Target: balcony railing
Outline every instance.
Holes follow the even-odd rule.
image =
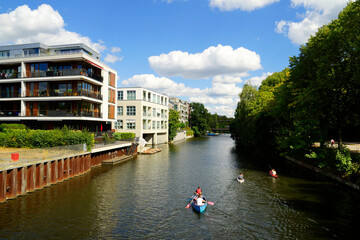
[[[60,110],[52,110],[40,111],[38,115],[31,114],[33,115],[30,116],[47,117],[87,117],[102,118],[102,113],[91,111],[81,111],[79,112],[70,110],[62,109]]]
[[[101,94],[100,94],[96,92],[92,92],[85,90],[74,91],[70,90],[64,91],[57,90],[47,91],[42,91],[39,90],[35,91],[29,91],[26,97],[44,97],[63,96],[82,96],[89,97],[101,100],[103,99]]]
[[[98,81],[103,82],[103,77],[100,75],[95,74],[85,69],[62,69],[64,70],[48,71],[39,71],[39,74],[36,76],[31,75],[26,77],[49,77],[68,76],[86,76],[93,79]]]
[[[0,73],[0,79],[8,79],[21,78],[21,73],[15,72],[13,73]]]
[[[0,117],[16,117],[20,116],[20,110],[0,110]]]
[[[6,91],[2,91],[1,93],[0,91],[0,98],[14,98],[21,97],[21,92],[17,91],[10,92]]]

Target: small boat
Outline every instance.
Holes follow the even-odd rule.
[[[269,172],[270,176],[275,177],[273,178],[278,178],[278,176],[273,174],[271,170]]]
[[[244,179],[236,178],[236,180],[240,183],[244,183]]]
[[[191,206],[192,204],[193,210],[194,210],[200,213],[202,213],[204,210],[205,212],[205,210],[207,206],[207,201],[205,197],[203,196],[204,201],[205,199],[205,203],[202,205],[197,205],[196,201],[192,200]]]
[[[220,134],[216,133],[207,133],[207,136],[218,136]]]

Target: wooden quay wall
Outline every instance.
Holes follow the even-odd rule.
[[[2,166],[0,169],[0,203],[6,202],[7,200],[17,198],[17,196],[24,195],[54,184],[74,178],[89,172],[94,167],[101,166],[104,161],[114,158],[118,158],[129,154],[129,150],[132,149],[132,155],[137,155],[137,151],[134,151],[133,146],[131,144],[125,144],[109,146],[95,149],[90,152],[85,152],[80,154],[76,154],[55,159],[39,160],[38,161],[13,163],[9,162],[8,166]]]

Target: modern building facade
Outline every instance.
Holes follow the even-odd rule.
[[[169,100],[169,108],[173,109],[179,112],[179,121],[186,124],[189,120],[190,114],[190,103],[187,102],[175,97],[170,97]]]
[[[0,46],[0,122],[15,123],[22,123],[32,128],[50,129],[67,125],[80,129],[85,127],[92,131],[111,130],[111,122],[115,122],[116,94],[116,72],[100,61],[100,54],[84,44],[73,44],[50,46],[39,43]]]
[[[169,110],[168,105],[169,101],[167,96],[139,87],[132,88],[117,88],[117,122],[114,123],[114,129],[118,132],[134,132],[136,137],[142,138],[146,140],[148,144],[153,145],[167,143],[168,141],[168,112]]]

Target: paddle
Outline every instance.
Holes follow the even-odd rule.
[[[214,202],[207,201],[208,204],[210,205],[214,205]]]
[[[194,196],[190,197],[192,198],[189,198],[188,202],[189,200],[190,202],[187,206],[186,204],[186,208],[190,208],[191,204],[193,200]]]

